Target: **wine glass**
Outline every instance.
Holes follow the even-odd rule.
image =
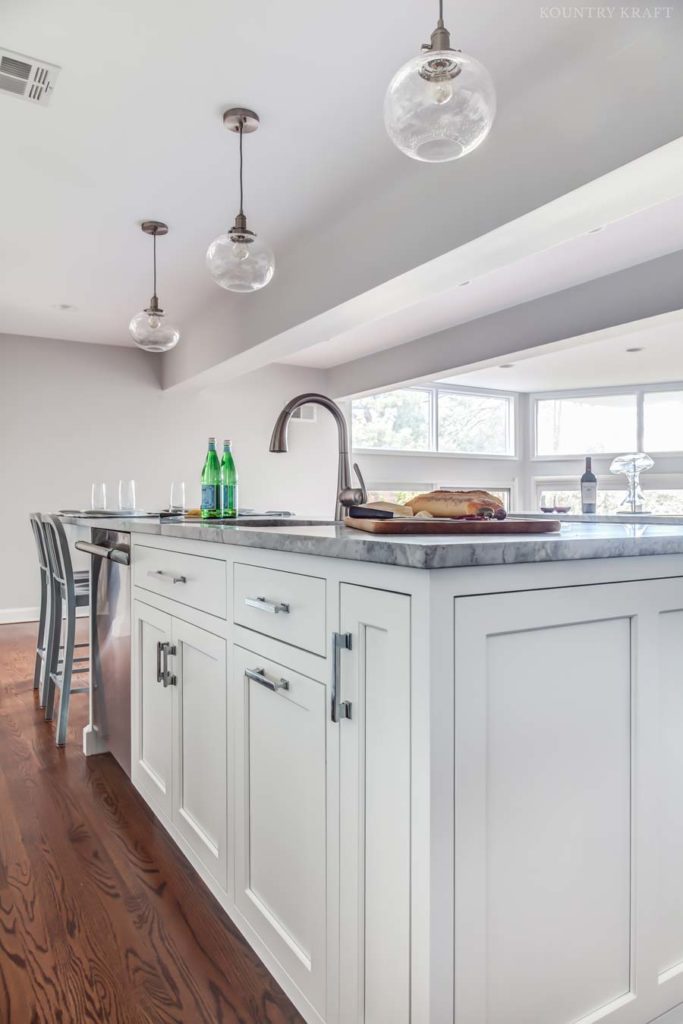
[[[178,514],[183,514],[186,509],[186,502],[185,481],[173,481],[170,488],[169,511]]]
[[[135,480],[119,480],[118,488],[119,508],[120,511],[131,512],[135,511],[136,505]]]
[[[103,482],[93,482],[91,486],[91,509],[95,511],[105,511],[107,507],[106,488],[106,484]]]

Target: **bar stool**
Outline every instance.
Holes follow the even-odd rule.
[[[90,601],[89,583],[75,577],[68,543],[62,523],[56,515],[42,515],[40,519],[44,530],[45,546],[51,583],[50,596],[50,609],[45,658],[45,683],[43,697],[46,720],[52,720],[54,713],[55,689],[59,688],[61,692],[56,739],[57,746],[63,746],[66,741],[69,707],[71,693],[88,692],[88,687],[71,687],[72,675],[89,672],[88,666],[81,663],[89,662],[89,657],[74,657],[75,648],[88,647],[87,643],[75,644],[77,607],[89,607]],[[64,628],[64,640],[62,644],[62,632]]]
[[[43,696],[45,689],[45,661],[51,609],[51,574],[49,566],[44,529],[39,513],[30,513],[29,518],[37,550],[40,576],[40,597],[39,620],[33,685],[33,689],[40,689],[41,697],[41,706],[44,706]],[[87,583],[89,576],[89,570],[79,570],[74,573],[76,583],[80,584]]]

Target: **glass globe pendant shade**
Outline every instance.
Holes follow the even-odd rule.
[[[141,311],[132,318],[129,325],[130,332],[135,342],[140,348],[153,353],[162,353],[174,348],[180,338],[180,331],[173,325],[166,322],[163,310],[151,308]]]
[[[206,262],[209,272],[218,285],[230,291],[247,293],[255,291],[267,285],[273,277],[275,266],[274,254],[268,245],[258,236],[247,230],[238,231],[234,229],[217,237],[208,248]]]
[[[411,158],[426,162],[443,162],[457,159],[469,153],[483,142],[490,130],[495,116],[496,104],[495,88],[489,72],[478,60],[460,51],[429,49],[402,66],[391,81],[385,97],[384,114],[386,130],[395,145]]]

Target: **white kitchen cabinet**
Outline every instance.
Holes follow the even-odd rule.
[[[323,1020],[326,1013],[326,889],[327,867],[326,815],[327,760],[326,755],[326,685],[238,646],[234,648],[230,695],[230,711],[234,747],[235,906],[256,935],[284,969]]]
[[[227,717],[226,643],[224,639],[179,619],[174,619],[172,627],[173,646],[176,652],[173,658],[177,684],[174,688],[174,738],[173,822],[188,844],[220,883],[225,887],[227,878]]]
[[[669,611],[682,603],[680,581],[664,580],[461,598],[455,601],[455,1017],[456,1024],[568,1024],[603,1021],[613,1024],[644,1024],[683,996],[683,885],[680,879],[682,790],[680,740],[683,730],[683,682],[660,669],[681,646],[681,614]],[[661,854],[657,840],[668,827]]]
[[[339,718],[340,777],[340,1024],[407,1024],[410,1020],[410,891],[411,863],[410,840],[411,816],[410,794],[411,710],[411,607],[410,596],[344,583],[340,588],[340,632],[350,645],[340,648],[338,683],[341,706],[350,705],[350,718]]]
[[[131,751],[133,782],[151,807],[160,818],[170,819],[172,811],[172,761],[173,711],[171,695],[168,687],[164,688],[160,679],[163,644],[171,645],[172,616],[136,599],[133,608],[133,638],[132,645],[133,673]]]
[[[172,827],[222,887],[227,883],[227,715],[226,640],[136,599],[134,610],[132,722],[132,781],[167,828]]]

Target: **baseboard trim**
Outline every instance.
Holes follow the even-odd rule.
[[[26,622],[37,621],[39,617],[39,609],[36,607],[29,607],[25,608],[18,608],[0,609],[0,624],[19,623]]]
[[[28,607],[26,608],[16,608],[0,609],[0,624],[25,623],[39,620],[39,607]],[[85,607],[76,609],[76,616],[79,618],[89,616],[89,608]]]

